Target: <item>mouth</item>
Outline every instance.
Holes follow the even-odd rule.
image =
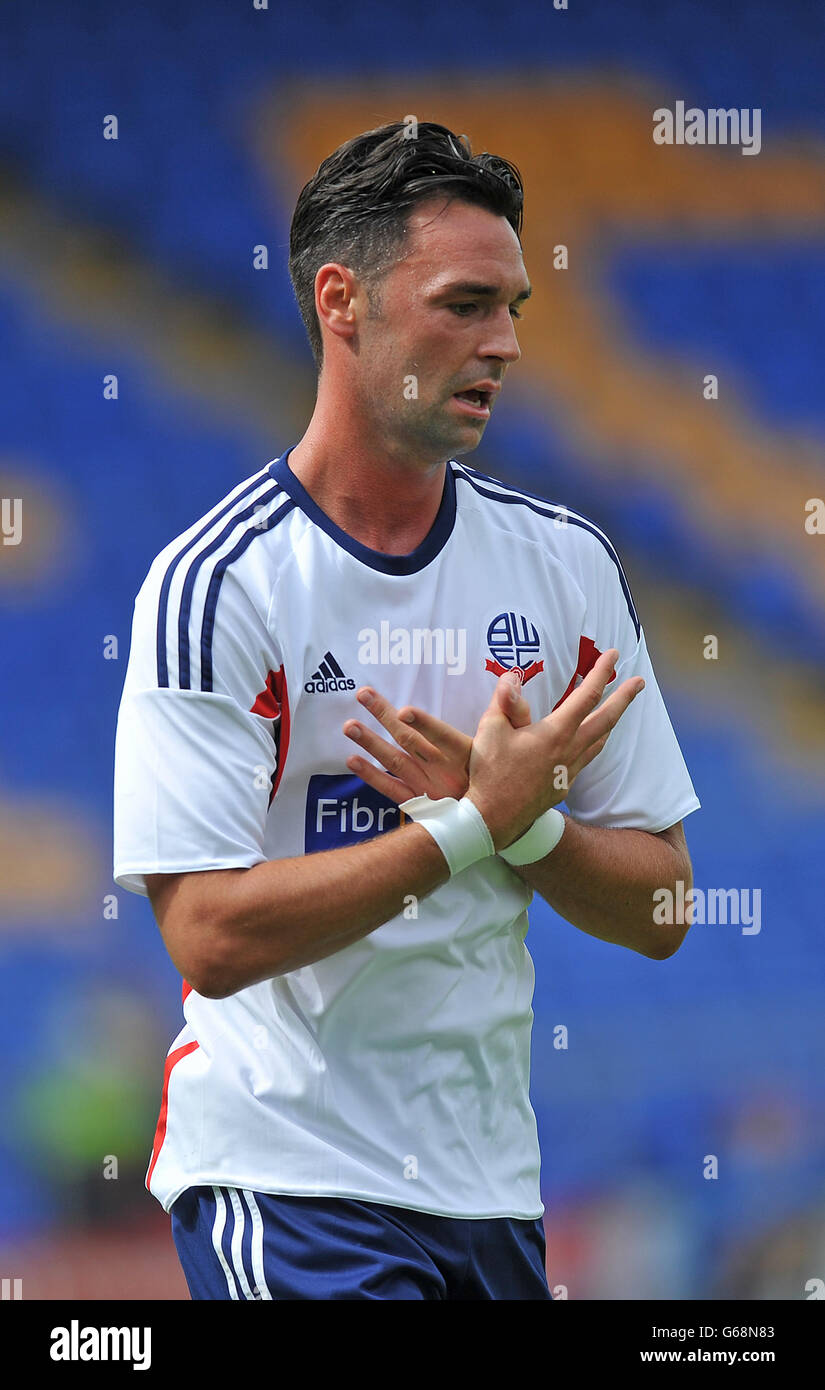
[[[451,399],[457,403],[462,412],[481,420],[486,420],[490,417],[493,392],[477,389],[469,389],[453,395]]]

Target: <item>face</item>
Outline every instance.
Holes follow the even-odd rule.
[[[481,439],[509,364],[520,359],[515,322],[530,291],[518,238],[506,220],[476,205],[440,197],[419,205],[411,214],[403,258],[378,283],[379,312],[359,314],[356,355],[352,358],[361,401],[392,451],[432,464],[475,449]],[[483,393],[480,400],[457,396],[476,386]]]

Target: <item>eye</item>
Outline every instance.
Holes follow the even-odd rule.
[[[460,317],[470,316],[462,311],[467,310],[471,312],[479,307],[475,302],[465,302],[460,304],[449,305],[450,309]],[[511,316],[516,319],[521,319],[522,315],[518,308],[511,306],[510,311]]]

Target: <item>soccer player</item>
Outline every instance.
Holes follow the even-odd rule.
[[[182,983],[184,1025],[167,1055],[159,1120],[145,1185],[165,1209],[193,1299],[548,1299],[537,1130],[528,1094],[534,970],[524,942],[534,890],[580,930],[661,961],[677,950],[685,930],[653,923],[653,890],[692,877],[681,819],[699,805],[653,673],[639,619],[617,552],[595,522],[457,462],[478,445],[508,367],[520,358],[515,321],[530,291],[520,243],[523,191],[517,168],[434,123],[390,124],[351,139],[324,160],[299,197],[291,227],[290,272],[319,372],[316,408],[303,437],[221,500],[156,557],[136,599],[130,658],[118,719],[115,767],[115,882],[148,898]]]

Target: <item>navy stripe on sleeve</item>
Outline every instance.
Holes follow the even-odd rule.
[[[267,472],[265,471],[238,494],[230,499],[223,508],[202,527],[182,548],[170,563],[164,576],[160,591],[158,607],[157,638],[157,674],[159,687],[168,689],[170,682],[167,655],[167,630],[169,599],[169,593],[178,564],[203,538],[212,528],[237,507],[244,500],[268,482]]]

